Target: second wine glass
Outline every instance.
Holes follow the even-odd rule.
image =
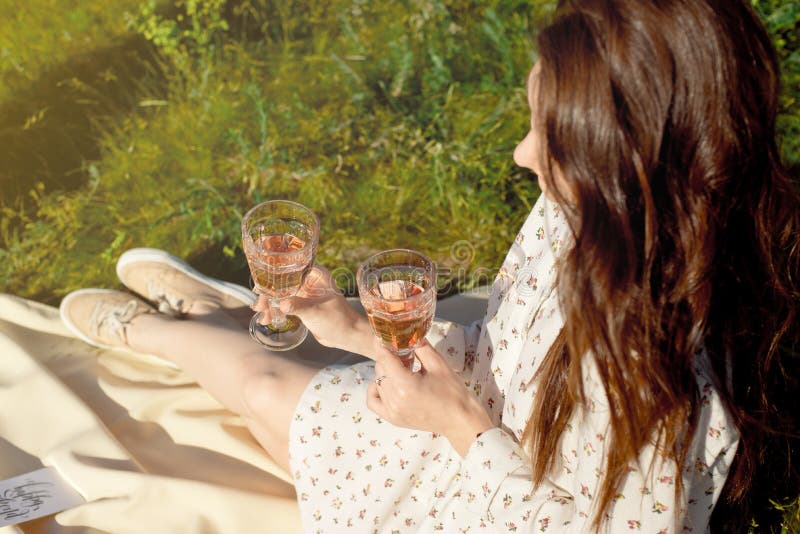
[[[418,252],[407,249],[395,249],[376,253],[360,265],[357,276],[360,299],[370,321],[373,331],[387,349],[396,354],[406,366],[416,372],[419,368],[419,363],[414,356],[414,350],[428,333],[434,317],[436,302],[436,268],[433,260]]]
[[[273,200],[259,204],[246,213],[242,222],[243,247],[251,273],[255,293],[268,297],[271,322],[262,325],[262,312],[255,314],[250,323],[250,334],[257,342],[273,350],[287,350],[297,346],[307,337],[307,329],[296,316],[284,314],[280,309],[280,301],[296,294],[314,263],[318,245],[320,226],[318,217],[308,208],[298,203],[285,200]]]

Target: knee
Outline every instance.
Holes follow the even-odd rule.
[[[262,371],[251,375],[243,382],[242,393],[243,403],[246,411],[245,416],[254,420],[258,420],[270,413],[270,410],[275,408],[275,395],[280,393],[277,390],[279,385],[274,375]]]

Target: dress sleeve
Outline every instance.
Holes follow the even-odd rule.
[[[475,440],[462,461],[459,499],[474,517],[481,517],[480,522],[493,524],[498,532],[582,532],[594,530],[592,523],[599,494],[608,437],[608,414],[605,396],[597,399],[597,388],[587,387],[587,408],[574,417],[563,436],[561,454],[553,473],[537,487],[533,487],[529,460],[515,438],[500,428],[487,431]],[[676,500],[675,488],[676,464],[659,456],[654,446],[646,446],[623,480],[611,506],[608,519],[601,529],[607,532],[706,532],[711,513],[724,483],[738,444],[738,435],[728,414],[709,382],[700,378],[702,395],[700,419],[683,468],[684,491]]]
[[[479,518],[479,524],[493,523],[497,532],[563,532],[568,529],[574,514],[573,496],[565,489],[557,486],[553,481],[546,479],[534,491],[529,460],[513,436],[498,427],[485,432],[473,442],[462,463],[460,498],[470,515]]]
[[[439,319],[435,319],[427,338],[430,344],[441,354],[445,357],[451,367],[459,373],[472,369],[481,330],[482,318],[466,326],[456,323]]]

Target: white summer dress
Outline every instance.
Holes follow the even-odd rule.
[[[591,530],[594,497],[598,494],[608,432],[608,403],[591,358],[585,358],[583,377],[589,409],[576,411],[562,438],[559,464],[544,482],[533,489],[528,458],[518,443],[530,415],[537,384],[531,380],[563,324],[553,284],[555,259],[568,237],[568,230],[559,206],[541,196],[521,228],[494,282],[484,319],[467,327],[437,320],[427,339],[460,370],[467,386],[484,404],[497,427],[479,436],[462,459],[445,438],[428,432],[395,427],[366,408],[366,389],[375,376],[373,362],[323,368],[312,380],[296,408],[289,439],[290,461],[305,532],[409,533],[426,532],[585,532]],[[649,471],[655,448],[650,446],[641,451],[639,466],[632,464],[615,500],[608,525],[609,531],[704,532],[734,456],[739,438],[702,362],[695,375],[702,397],[702,412],[684,470],[684,497],[675,511],[675,462],[657,460]]]

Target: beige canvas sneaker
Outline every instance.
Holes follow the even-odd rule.
[[[142,314],[157,313],[155,309],[147,303],[135,296],[125,292],[103,289],[82,289],[70,293],[61,301],[60,314],[63,322],[75,335],[90,345],[107,349],[128,347],[126,328],[134,318]]]
[[[250,306],[256,297],[254,293],[242,286],[220,280],[204,275],[179,258],[162,250],[149,248],[135,248],[127,251],[120,256],[116,266],[117,275],[124,285],[155,305],[160,312],[178,316],[187,314],[196,303],[206,303],[228,309]]]

